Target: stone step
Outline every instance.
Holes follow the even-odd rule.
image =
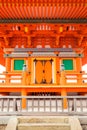
[[[68,117],[58,117],[60,118],[52,116],[50,118],[48,117],[49,118],[45,117],[29,117],[31,118],[27,117],[18,118],[18,122],[21,123],[68,123],[69,121]]]
[[[24,116],[26,117],[20,116],[22,117],[11,117],[8,122],[7,126],[5,130],[82,130],[82,128],[78,119],[78,117],[72,116],[64,116],[66,117],[57,116],[53,117],[55,116],[48,116],[38,117],[32,116],[28,117]]]
[[[17,130],[71,130],[71,128],[69,124],[61,123],[20,123],[22,124],[18,124],[18,126]]]

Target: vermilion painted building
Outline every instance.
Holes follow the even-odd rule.
[[[83,78],[84,73],[86,75],[81,69],[83,65],[87,63],[87,0],[0,0],[0,63],[6,67],[6,72],[2,72],[5,77],[0,79],[1,83],[0,84],[0,93],[13,92],[21,92],[21,95],[27,95],[38,92],[43,93],[52,93],[52,92],[56,94],[67,95],[68,92],[74,92],[87,93],[87,87],[86,78]]]

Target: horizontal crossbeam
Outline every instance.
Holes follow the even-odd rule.
[[[0,19],[0,23],[62,23],[60,24],[65,23],[78,23],[76,24],[80,23],[84,23],[87,24],[87,19]]]

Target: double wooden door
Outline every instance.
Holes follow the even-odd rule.
[[[52,64],[53,60],[52,59],[50,60],[34,60],[35,64],[35,83],[38,84],[49,84],[53,83],[52,74]]]

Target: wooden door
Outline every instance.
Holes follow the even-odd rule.
[[[52,60],[36,60],[35,63],[35,83],[38,84],[48,84],[52,83]]]
[[[40,60],[36,61],[35,66],[35,83],[39,83],[38,84],[42,83],[43,79],[43,65],[42,61],[38,61]]]
[[[52,83],[52,64],[50,60],[49,60],[45,62],[45,66],[44,67],[45,71],[45,75],[44,76],[47,84]]]

